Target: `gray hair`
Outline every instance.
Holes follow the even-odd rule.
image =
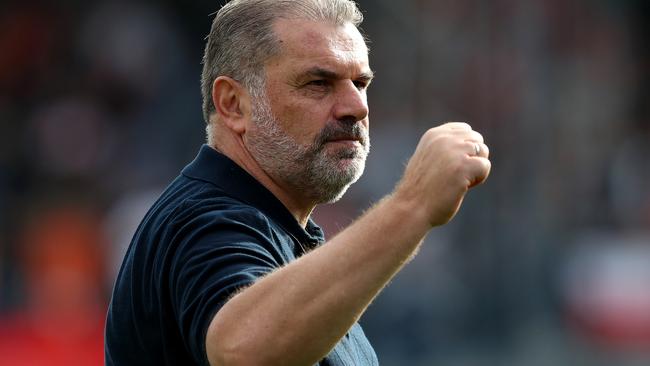
[[[272,29],[274,22],[279,19],[302,19],[328,22],[338,25],[349,23],[359,27],[364,17],[353,0],[232,0],[222,7],[216,14],[207,42],[203,59],[203,68],[201,82],[204,120],[209,124],[209,117],[215,110],[212,100],[212,85],[215,79],[222,75],[228,76],[242,83],[254,98],[261,96],[265,82],[264,64],[267,60],[280,53],[280,45]]]

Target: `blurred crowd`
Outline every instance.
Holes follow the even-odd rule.
[[[647,41],[650,8],[645,1],[565,0],[370,0],[358,1],[366,16],[362,28],[371,40],[371,65],[377,76],[369,92],[372,148],[365,175],[339,203],[318,208],[315,217],[331,237],[379,198],[391,190],[423,131],[444,121],[465,121],[484,134],[491,150],[493,170],[488,183],[471,192],[453,223],[431,232],[418,255],[373,304],[361,321],[383,365],[594,365],[646,365],[650,363],[650,164],[650,56]],[[0,365],[103,365],[103,323],[111,286],[125,249],[140,219],[164,187],[196,153],[204,138],[199,82],[203,44],[213,14],[224,1],[29,1],[2,2],[0,15]]]

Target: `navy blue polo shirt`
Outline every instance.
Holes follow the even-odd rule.
[[[230,159],[204,144],[196,157],[169,186],[149,211],[139,226],[128,249],[115,284],[107,318],[105,340],[106,366],[189,365],[208,365],[205,347],[207,329],[214,315],[234,292],[251,284],[257,279],[295,259],[324,241],[322,230],[310,219],[305,230],[274,195]],[[348,333],[319,365],[345,366],[378,365],[376,355],[359,325],[355,324]]]

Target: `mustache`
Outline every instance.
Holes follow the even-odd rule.
[[[367,131],[361,124],[344,122],[336,122],[328,123],[319,134],[315,137],[315,146],[322,147],[327,141],[344,140],[358,140],[363,146],[367,146],[369,138]]]

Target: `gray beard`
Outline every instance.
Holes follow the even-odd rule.
[[[252,116],[255,128],[247,134],[248,148],[257,162],[274,180],[282,182],[296,192],[317,204],[335,202],[340,199],[350,186],[359,179],[365,169],[365,162],[370,146],[368,132],[354,121],[338,121],[328,123],[310,145],[299,144],[282,129],[278,121],[273,115],[267,97],[262,95],[253,103]],[[361,140],[362,148],[344,148],[331,152],[325,150],[326,142],[337,135],[352,136]]]

